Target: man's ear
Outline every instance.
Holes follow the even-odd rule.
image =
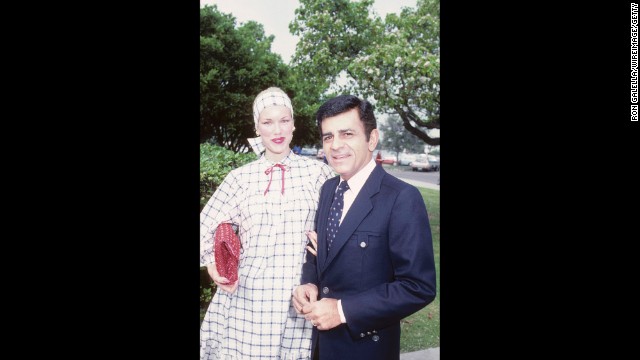
[[[373,152],[375,149],[378,143],[379,137],[379,133],[377,128],[372,130],[370,136],[368,144],[368,147],[369,151]]]

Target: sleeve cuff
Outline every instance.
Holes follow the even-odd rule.
[[[341,321],[341,323],[346,323],[346,319],[344,314],[343,311],[341,303],[341,299],[339,299],[337,303],[338,310]]]

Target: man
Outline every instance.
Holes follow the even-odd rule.
[[[315,245],[315,251],[309,251],[303,269],[301,284],[294,289],[292,301],[296,310],[314,325],[312,343],[315,358],[323,359],[376,360],[400,359],[400,320],[428,305],[435,297],[436,287],[432,240],[426,208],[419,192],[416,188],[390,175],[372,157],[379,138],[372,104],[351,95],[342,95],[328,101],[321,106],[316,115],[326,157],[339,176],[326,181],[321,190],[319,206],[316,216],[317,233],[309,231],[309,237]]]

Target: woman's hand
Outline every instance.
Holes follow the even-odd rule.
[[[213,280],[217,287],[221,289],[230,293],[234,293],[238,286],[238,280],[230,284],[228,279],[219,275],[216,268],[214,264],[208,264],[207,269],[210,276]]]
[[[315,256],[317,256],[317,233],[314,231],[306,231],[306,234],[310,241],[310,243],[306,247],[307,250]]]

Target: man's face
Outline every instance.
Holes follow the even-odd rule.
[[[358,109],[352,109],[348,111],[332,117],[325,118],[321,123],[321,128],[323,148],[328,161],[335,171],[340,174],[343,179],[348,180],[371,160],[373,151],[377,145],[378,137],[378,130],[374,129],[371,133],[369,141],[367,141],[363,123],[359,117]]]

